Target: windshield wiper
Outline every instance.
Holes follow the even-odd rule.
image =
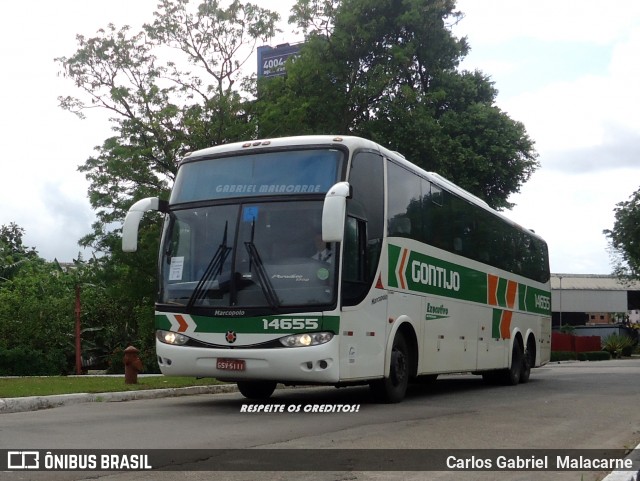
[[[275,309],[279,306],[280,302],[277,296],[277,294],[269,278],[256,246],[253,242],[244,242],[245,246],[249,254],[251,260],[254,264],[259,283],[270,306]]]
[[[254,243],[255,229],[255,218],[252,223],[251,232],[251,241],[244,243],[250,258],[250,271],[251,269],[251,264],[254,264],[259,283],[269,305],[274,309],[278,308],[280,303],[277,294],[271,282],[265,269],[264,264]]]
[[[209,283],[219,276],[222,271],[223,266],[232,248],[227,246],[228,220],[225,224],[225,227],[222,242],[217,249],[210,261],[202,277],[196,286],[188,302],[187,307],[190,308],[199,300],[203,300],[206,296],[206,291]]]

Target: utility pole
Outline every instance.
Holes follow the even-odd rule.
[[[81,350],[81,326],[80,322],[81,310],[80,295],[81,289],[79,284],[76,284],[75,291],[75,353],[76,375],[82,375]]]

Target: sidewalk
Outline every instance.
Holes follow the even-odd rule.
[[[234,384],[226,384],[222,385],[197,386],[174,388],[118,392],[94,393],[80,393],[44,396],[36,396],[0,399],[0,414],[22,412],[53,408],[66,405],[93,402],[117,402],[133,400],[152,399],[203,394],[214,394],[236,392],[238,387]]]

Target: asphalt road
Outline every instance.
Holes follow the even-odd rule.
[[[640,359],[613,361],[554,364],[534,370],[529,383],[512,387],[485,385],[480,377],[468,375],[442,376],[435,384],[412,386],[404,403],[392,405],[371,404],[368,388],[311,388],[276,391],[269,403],[249,403],[238,393],[120,402],[91,402],[32,412],[0,414],[0,449],[185,449],[306,448],[304,454],[318,458],[320,449],[545,449],[605,449],[632,448],[640,442]],[[595,480],[604,478],[607,472],[453,472],[324,471],[320,472],[259,472],[260,480],[293,479],[335,481],[453,479],[502,479]],[[176,479],[176,472],[156,471],[121,473],[95,472],[0,472],[0,479],[104,479],[109,480]],[[183,479],[257,479],[256,472],[216,472],[189,471],[179,474]],[[315,406],[347,405],[358,412],[306,412]],[[257,405],[267,406],[279,412],[246,412]]]

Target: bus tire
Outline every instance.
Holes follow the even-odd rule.
[[[240,392],[245,398],[258,400],[268,399],[274,391],[277,383],[272,381],[238,381],[237,385]]]
[[[517,385],[520,381],[524,363],[524,353],[521,344],[516,340],[513,345],[511,367],[503,371],[502,382],[505,385]]]
[[[407,343],[402,333],[398,332],[395,337],[393,343],[391,356],[389,377],[370,382],[370,388],[375,398],[378,402],[389,403],[397,403],[403,400],[405,396],[409,380],[410,370],[410,355]]]
[[[520,377],[520,383],[524,383],[528,382],[530,377],[531,369],[535,364],[535,341],[531,335],[527,342],[527,346],[524,353],[523,358],[522,367]]]

